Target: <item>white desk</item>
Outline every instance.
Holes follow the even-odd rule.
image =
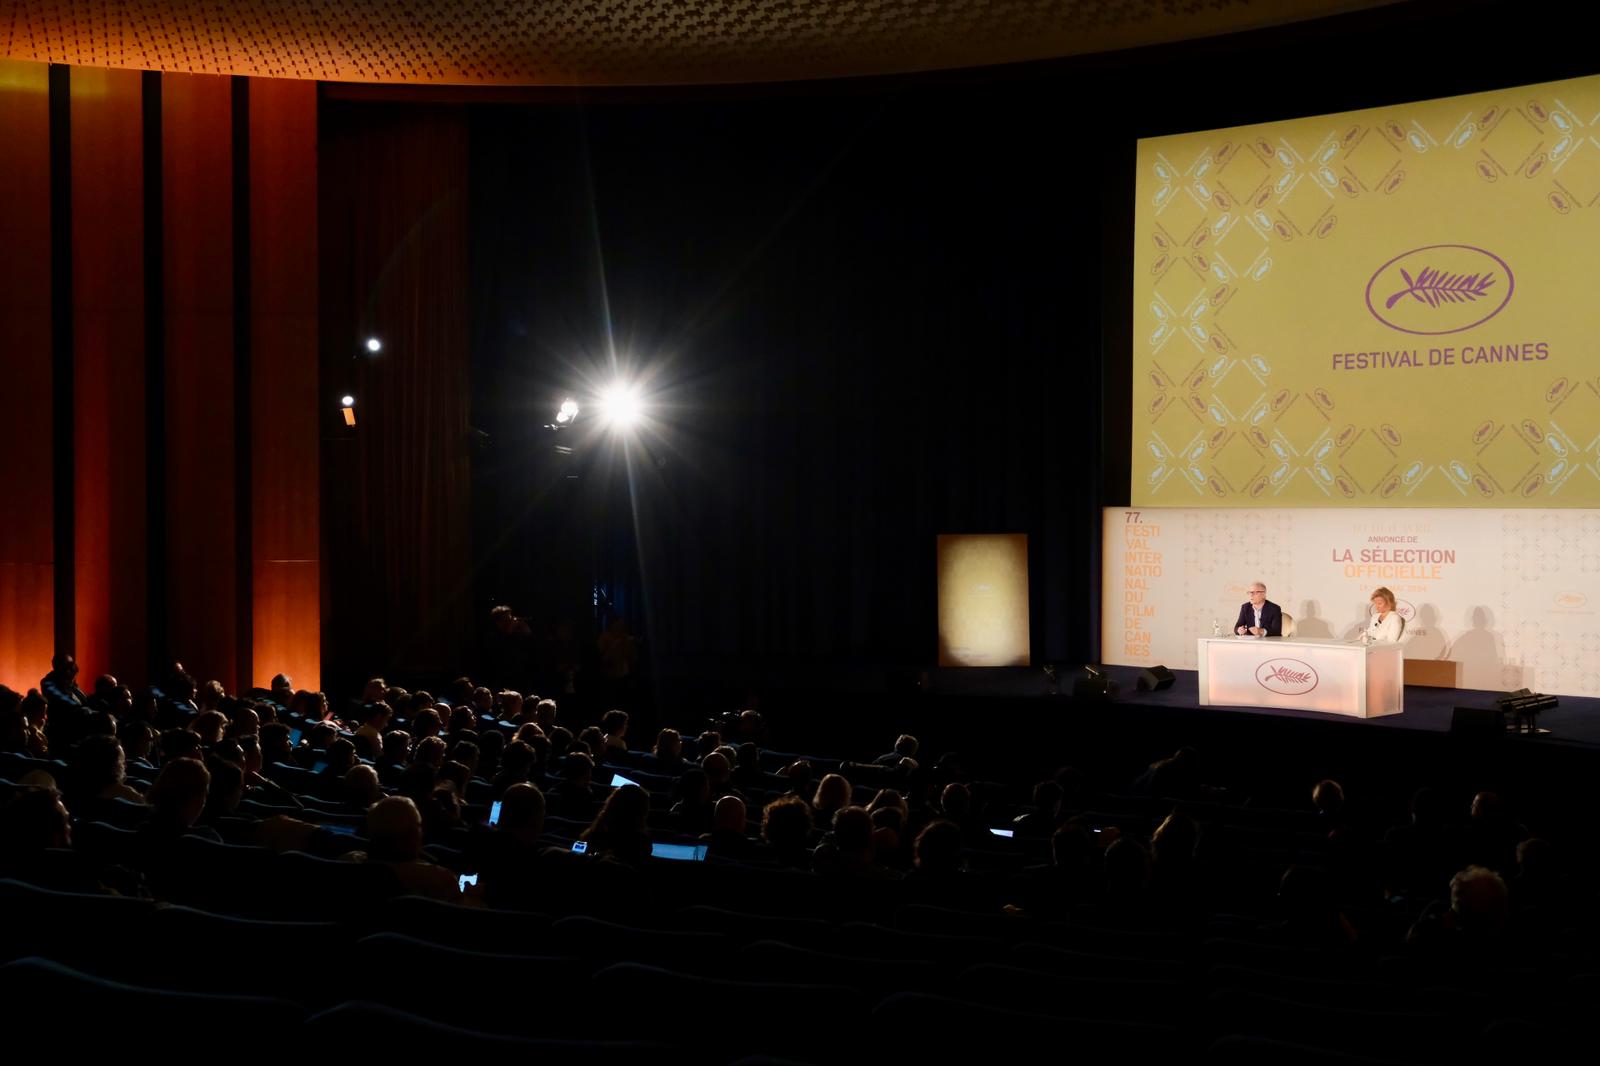
[[[1399,714],[1403,709],[1403,670],[1402,647],[1399,643],[1379,643],[1366,646],[1335,639],[1214,637],[1198,640],[1199,703],[1203,706],[1221,705],[1312,710],[1365,718]]]

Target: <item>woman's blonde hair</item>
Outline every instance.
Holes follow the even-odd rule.
[[[1396,610],[1397,606],[1395,597],[1391,590],[1386,587],[1377,587],[1371,594],[1370,599],[1381,599],[1387,604],[1387,610],[1392,611]]]

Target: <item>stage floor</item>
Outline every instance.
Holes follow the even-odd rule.
[[[1316,721],[1344,721],[1355,727],[1410,730],[1429,732],[1449,732],[1454,707],[1493,708],[1495,699],[1505,693],[1406,685],[1404,689],[1404,713],[1381,718],[1363,719],[1328,713],[1265,708],[1211,706],[1207,710]],[[1600,699],[1562,696],[1558,707],[1539,716],[1539,725],[1552,731],[1548,734],[1524,739],[1548,743],[1568,743],[1600,747]],[[1140,668],[1108,666],[1104,671],[1119,684],[1118,703],[1175,708],[1199,708],[1197,672],[1174,670],[1175,684],[1162,692],[1141,692],[1136,689]],[[1071,684],[1063,677],[1064,690]]]

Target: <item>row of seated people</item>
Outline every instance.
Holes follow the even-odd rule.
[[[1519,840],[1490,795],[1480,796],[1466,825],[1456,825],[1422,792],[1409,823],[1370,841],[1344,815],[1341,790],[1325,781],[1307,811],[1253,812],[1189,797],[1177,814],[1162,793],[1182,793],[1184,752],[1151,768],[1142,795],[1072,795],[1072,775],[1036,786],[1018,814],[973,809],[980,787],[920,779],[910,737],[879,761],[847,767],[855,772],[900,775],[905,787],[858,798],[842,774],[826,774],[814,789],[791,755],[757,748],[755,765],[788,772],[733,779],[745,746],[723,753],[713,739],[661,737],[652,753],[629,751],[622,717],[581,743],[574,736],[553,765],[532,741],[559,731],[552,716],[534,733],[499,701],[461,716],[451,707],[431,733],[425,706],[399,722],[378,698],[357,729],[343,731],[321,710],[259,704],[216,729],[197,714],[128,759],[110,733],[89,732],[59,762],[17,753],[0,758],[11,799],[5,810],[6,871],[56,887],[115,891],[270,917],[348,916],[408,891],[459,904],[626,919],[626,935],[607,941],[610,959],[645,959],[694,971],[682,956],[649,953],[636,932],[679,932],[680,909],[705,900],[736,900],[759,912],[745,937],[818,943],[782,920],[826,914],[842,932],[824,939],[842,958],[909,953],[979,965],[1011,965],[1018,945],[1033,945],[1024,974],[1080,966],[1134,980],[1174,979],[1193,994],[1197,960],[1215,969],[1239,961],[1216,944],[1260,946],[1271,960],[1316,958],[1317,977],[1344,976],[1409,939],[1416,963],[1436,966],[1466,958],[1506,965],[1551,962],[1549,952],[1524,957],[1540,912],[1560,902],[1544,840]],[[1446,870],[1438,906],[1355,899],[1378,851],[1429,857],[1424,863],[1376,863],[1384,872]],[[1285,857],[1306,859],[1253,899],[1207,892],[1222,867],[1249,853],[1282,872]],[[701,840],[709,857],[703,865],[652,859],[655,842]],[[879,935],[909,903],[925,905],[913,942]],[[556,944],[502,940],[474,945],[491,953],[541,954]],[[1497,865],[1448,876],[1453,863],[1473,854]],[[611,771],[636,783],[595,786],[595,763]],[[1231,836],[1249,843],[1208,855],[1207,841]],[[1013,862],[976,870],[978,855],[1010,856]],[[706,809],[706,828],[682,818],[697,805]],[[972,956],[951,934],[983,943]],[[835,760],[808,759],[808,766],[848,768]],[[456,930],[430,938],[461,946]],[[1581,970],[1586,956],[1576,952],[1565,970]],[[66,785],[63,807],[52,776]]]
[[[460,853],[483,809],[519,780],[544,785],[555,836],[574,839],[596,812],[607,787],[596,785],[595,764],[629,773],[601,773],[608,782],[635,780],[651,793],[646,826],[659,835],[712,837],[718,858],[774,859],[792,867],[800,850],[815,850],[836,812],[853,803],[867,808],[878,861],[864,867],[872,876],[910,868],[914,838],[935,814],[960,826],[965,866],[1005,871],[1044,857],[1041,836],[1066,821],[1067,798],[1058,782],[1045,782],[1034,788],[1033,806],[1015,819],[1015,843],[1004,846],[985,834],[1011,821],[991,803],[975,814],[972,793],[960,782],[920,792],[904,769],[915,766],[916,741],[902,736],[893,751],[856,771],[890,772],[900,789],[850,789],[841,774],[827,774],[812,793],[812,764],[747,742],[732,750],[710,734],[687,742],[665,729],[649,753],[628,750],[626,714],[614,712],[576,737],[554,723],[555,704],[457,683],[461,707],[371,682],[358,711],[363,723],[343,738],[321,694],[288,693],[282,676],[263,702],[233,701],[230,712],[194,710],[187,727],[162,733],[157,752],[147,724],[131,718],[120,731],[134,745],[125,765],[136,775],[153,775],[156,762],[207,749],[209,763],[238,765],[250,783],[248,789],[218,788],[209,806],[257,816],[309,811],[308,820],[336,830],[359,830],[362,816],[386,791],[411,796],[438,848]],[[1217,852],[1219,835],[1232,846],[1228,865],[1256,868],[1258,883],[1270,887],[1288,861],[1319,859],[1318,851],[1334,851],[1342,881],[1381,865],[1389,896],[1424,897],[1453,872],[1471,863],[1507,873],[1518,829],[1502,816],[1492,794],[1476,798],[1465,847],[1455,848],[1436,796],[1418,794],[1411,824],[1390,831],[1382,864],[1348,826],[1230,827],[1201,841],[1189,819],[1172,819],[1159,837],[1193,842],[1156,849],[1156,882],[1172,882],[1170,853]],[[78,820],[124,824],[143,818],[138,792],[124,780],[114,742],[104,733],[87,738],[68,789]],[[1109,811],[1089,810],[1056,849],[1108,853],[1120,829],[1147,836],[1155,823]],[[784,806],[776,810],[778,845],[750,840],[742,831],[754,809],[786,796],[807,799],[813,822],[803,842],[785,837]],[[1163,794],[1194,794],[1185,751],[1152,767],[1143,783]],[[411,720],[393,723],[389,699],[408,708]],[[706,749],[697,768],[684,759],[687,745]],[[1341,813],[1324,810],[1319,818],[1337,823]],[[1535,841],[1535,860],[1549,849]],[[364,746],[374,761],[355,755]],[[1132,842],[1115,854],[1133,854]]]

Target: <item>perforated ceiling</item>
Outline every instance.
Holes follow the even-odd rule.
[[[5,0],[0,3],[0,54],[10,58],[100,66],[365,82],[556,85],[727,83],[820,78],[940,69],[1056,57],[1217,34],[1380,5],[1389,0],[362,0]]]

